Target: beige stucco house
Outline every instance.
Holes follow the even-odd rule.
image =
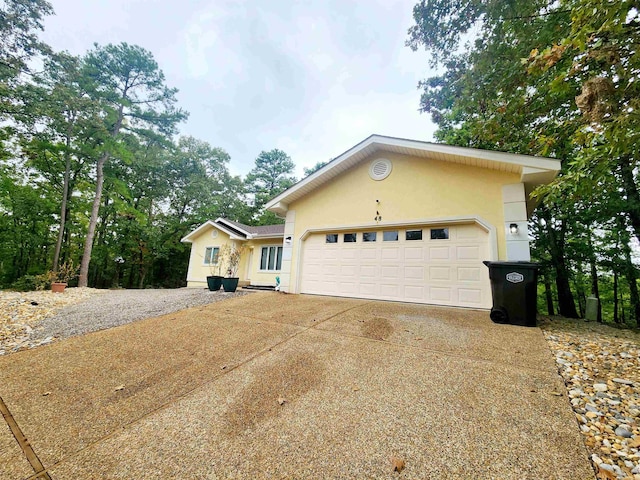
[[[354,297],[480,308],[491,308],[491,293],[487,268],[482,264],[482,260],[530,260],[527,219],[535,206],[529,195],[536,186],[551,181],[560,169],[560,160],[458,147],[419,141],[372,135],[336,158],[328,164],[270,201],[265,207],[285,219],[284,226],[250,227],[223,219],[205,223],[182,240],[192,244],[187,286],[204,286],[215,256],[215,249],[228,242],[247,245],[248,253],[244,255],[239,274],[241,281],[255,285],[275,285],[275,276],[279,277],[282,290],[287,292]]]

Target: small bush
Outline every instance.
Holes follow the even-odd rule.
[[[26,275],[20,278],[11,284],[10,289],[12,290],[26,292],[24,291],[44,290],[50,287],[49,275],[45,273],[46,274],[34,275]]]

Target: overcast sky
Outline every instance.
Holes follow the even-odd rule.
[[[238,0],[89,0],[50,0],[57,14],[46,20],[42,38],[54,48],[81,55],[91,48],[94,42],[101,44],[125,42],[139,45],[152,52],[166,76],[168,85],[179,89],[179,105],[191,115],[181,127],[181,133],[199,138],[230,152],[232,173],[246,175],[260,151],[278,148],[289,154],[297,166],[296,176],[302,176],[302,168],[335,157],[373,133],[430,141],[435,128],[427,115],[418,112],[420,94],[416,83],[429,75],[427,53],[412,51],[404,45],[407,30],[412,24],[412,8],[417,0],[324,1]]]

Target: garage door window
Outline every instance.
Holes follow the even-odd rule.
[[[406,233],[406,240],[410,241],[417,240],[422,240],[422,230],[407,230]]]
[[[363,232],[363,242],[375,242],[377,237],[377,232]]]
[[[261,259],[260,270],[269,271],[278,271],[281,269],[282,255],[283,247],[279,246],[270,246],[268,247],[262,247],[261,252]]]
[[[356,242],[357,233],[345,233],[344,236],[344,242],[347,243],[352,243]]]
[[[384,232],[383,233],[383,241],[398,241],[398,231],[386,231]]]
[[[447,228],[435,228],[430,230],[430,238],[433,240],[437,240],[448,239],[449,237],[449,229]]]
[[[326,243],[337,243],[338,241],[338,235],[336,234],[327,234],[326,237]]]

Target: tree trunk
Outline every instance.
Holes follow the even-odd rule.
[[[109,157],[109,153],[105,151],[97,162],[96,189],[87,235],[85,242],[80,271],[78,287],[86,287],[88,282],[88,273],[95,232],[101,199],[104,180],[104,165]],[[123,120],[124,105],[121,104],[118,111],[118,116],[114,127],[111,133],[111,137],[115,139],[119,133]],[[126,87],[123,95],[126,99]]]
[[[53,271],[57,272],[59,267],[60,254],[64,236],[66,224],[67,206],[69,191],[70,174],[71,166],[70,143],[71,133],[68,128],[66,138],[65,161],[65,168],[64,175],[62,199],[60,213],[60,219],[59,230],[54,253],[53,266]]]
[[[627,199],[625,203],[626,207],[626,212],[629,218],[633,232],[637,239],[640,241],[640,193],[637,187],[630,157],[625,155],[618,159],[618,166],[619,166],[622,179],[621,185],[626,195]]]
[[[104,153],[97,163],[96,189],[88,229],[84,247],[80,270],[78,287],[88,287],[88,273],[96,227],[101,200],[104,181],[104,165],[108,157],[108,153]]]
[[[551,283],[548,272],[543,275],[545,291],[546,304],[547,306],[548,315],[552,316],[556,314],[554,312],[553,295],[552,297]]]
[[[640,327],[640,297],[637,285],[637,274],[635,265],[633,265],[631,258],[631,251],[628,243],[625,243],[624,250],[625,248],[625,265],[626,275],[630,290],[630,297],[632,309],[631,310],[632,319],[635,319],[636,325]]]
[[[614,268],[613,290],[614,310],[613,315],[614,323],[618,324],[620,321],[618,309],[619,309],[618,300],[618,274],[616,269]]]
[[[559,233],[554,229],[551,220],[551,213],[547,207],[543,206],[540,209],[540,216],[545,219],[545,226],[549,243],[549,253],[551,257],[551,263],[554,267],[556,271],[556,286],[558,298],[559,315],[570,318],[579,318],[577,313],[574,299],[571,291],[569,277],[569,272],[566,264],[564,252],[564,232],[566,228],[565,220],[562,220]]]
[[[592,240],[590,232],[588,235],[588,242],[590,262],[591,286],[591,293],[594,297],[598,299],[597,322],[602,323],[602,307],[600,299],[597,269],[596,262],[597,262]]]

